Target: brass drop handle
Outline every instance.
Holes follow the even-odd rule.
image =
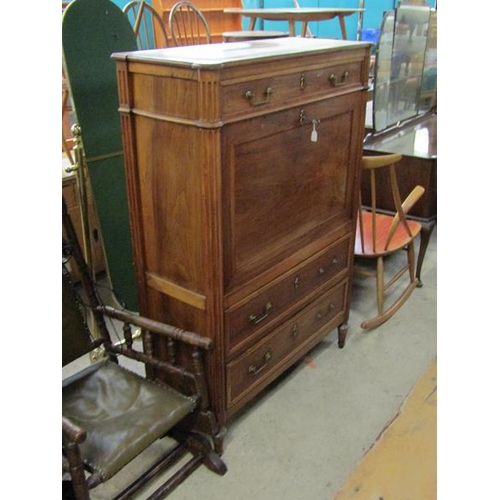
[[[303,90],[305,89],[307,83],[306,82],[306,78],[304,73],[302,73],[300,77],[300,89]]]
[[[325,270],[323,267],[320,267],[318,271],[318,276],[320,277],[324,275],[326,271]]]
[[[332,73],[329,77],[329,79],[331,86],[335,87],[339,87],[345,85],[349,76],[349,72],[345,71],[342,75],[342,76],[339,82],[336,73]]]
[[[304,110],[302,109],[299,114],[299,123],[301,126],[305,123],[306,119],[306,115]]]
[[[257,325],[263,321],[265,319],[266,319],[269,314],[269,312],[272,308],[272,304],[273,303],[269,302],[265,305],[262,315],[260,316],[253,314],[248,317],[248,321],[253,325]]]
[[[248,373],[255,375],[259,374],[260,372],[266,368],[270,361],[272,357],[272,355],[271,351],[268,351],[264,356],[263,360],[263,364],[258,368],[257,369],[255,365],[251,365],[248,369]]]
[[[298,328],[297,324],[294,324],[292,327],[292,336],[294,339],[297,338],[298,334]]]
[[[332,301],[328,306],[328,308],[327,313],[332,311],[335,310],[335,305]],[[322,312],[318,312],[316,315],[316,319],[318,320],[322,319],[324,315]]]
[[[267,104],[269,103],[271,95],[274,91],[272,87],[268,87],[264,92],[265,99],[260,101],[256,101],[255,98],[255,94],[250,90],[246,91],[245,94],[245,98],[249,101],[251,105],[255,107]]]
[[[294,288],[297,289],[299,288],[300,282],[300,278],[298,277],[296,277],[294,281]]]

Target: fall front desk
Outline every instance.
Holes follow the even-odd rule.
[[[215,340],[215,350],[208,355],[209,397],[222,424],[333,330],[337,328],[340,346],[345,341],[350,305],[354,234],[364,130],[370,43],[289,37],[279,39],[185,47],[115,54],[117,68],[132,230],[141,312],[153,318],[205,335]],[[172,355],[166,341],[156,338],[146,347],[162,357]]]

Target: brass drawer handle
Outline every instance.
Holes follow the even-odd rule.
[[[338,80],[337,74],[333,73],[329,76],[329,79],[331,86],[335,87],[339,87],[345,85],[349,76],[349,72],[345,71],[342,75],[340,81],[336,81]]]
[[[298,334],[298,328],[297,324],[294,324],[292,328],[292,336],[294,339],[297,338]]]
[[[334,303],[332,301],[328,306],[328,310],[327,310],[326,314],[329,312],[334,311],[336,307]],[[321,311],[316,314],[316,319],[319,320],[323,318],[324,314]]]
[[[300,77],[300,89],[303,90],[304,90],[307,84],[306,82],[306,78],[304,73],[302,73]]]
[[[264,100],[258,101],[255,100],[255,95],[252,91],[248,90],[245,94],[245,98],[249,101],[251,105],[255,107],[267,104],[270,100],[271,94],[275,91],[271,88],[273,87],[268,87],[264,92],[265,98]]]
[[[333,258],[331,261],[331,264],[334,266],[338,264],[338,260],[337,258]]]
[[[265,319],[266,319],[269,314],[269,312],[272,308],[272,304],[273,303],[269,302],[265,305],[262,315],[258,317],[257,315],[253,314],[248,317],[248,321],[253,325],[257,325],[263,321]]]
[[[296,277],[294,281],[294,288],[297,289],[299,288],[300,282],[300,278],[298,277]]]
[[[251,374],[256,375],[266,368],[270,361],[272,357],[272,355],[271,351],[268,351],[264,356],[263,360],[263,364],[258,368],[255,367],[255,365],[251,365],[248,369],[248,373]]]
[[[320,277],[324,275],[326,271],[325,270],[323,267],[320,267],[318,271],[318,276],[320,276]]]

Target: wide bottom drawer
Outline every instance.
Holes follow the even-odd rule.
[[[346,305],[347,289],[347,279],[322,295],[299,312],[289,320],[278,327],[262,340],[239,357],[227,365],[227,399],[230,410],[232,406],[240,407],[293,363],[333,328],[341,323]]]

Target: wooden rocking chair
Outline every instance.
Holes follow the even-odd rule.
[[[63,276],[62,361],[64,367],[97,347],[102,350],[101,360],[78,370],[63,380],[62,395],[62,452],[63,474],[70,475],[71,481],[63,481],[63,494],[70,482],[73,493],[71,498],[89,500],[89,490],[108,480],[157,440],[167,436],[172,444],[162,457],[116,497],[122,500],[131,496],[159,474],[171,470],[165,482],[148,498],[159,499],[166,496],[202,464],[222,476],[226,471],[226,466],[219,456],[222,452],[222,436],[209,406],[204,368],[203,352],[214,348],[211,339],[109,306],[103,304],[87,267],[63,198],[63,223],[68,239],[63,241]],[[125,358],[142,363],[150,368],[168,374],[169,380],[176,381],[174,388],[146,378],[129,366],[125,368],[117,361]],[[152,334],[169,338],[171,348],[168,361],[156,359],[148,353],[147,341]],[[112,344],[108,326],[113,322],[123,325],[124,340]],[[81,273],[83,287],[77,288],[66,269],[68,263],[76,265]],[[139,328],[144,341],[144,350],[133,348],[133,328]],[[191,351],[191,359],[179,360],[174,351],[183,344]],[[99,333],[91,335],[88,327],[88,312],[93,319]],[[189,451],[193,455],[183,466],[171,467]]]
[[[389,154],[378,156],[363,157],[362,162],[363,171],[370,176],[370,194],[371,202],[369,206],[360,206],[358,212],[355,249],[355,256],[371,259],[376,259],[376,271],[366,270],[355,264],[355,273],[376,278],[377,315],[372,318],[361,323],[361,328],[368,329],[377,327],[393,316],[408,299],[418,283],[415,273],[415,261],[414,240],[420,234],[421,224],[415,221],[408,220],[406,216],[425,191],[422,186],[416,186],[402,203],[397,180],[395,164],[403,157],[397,154]],[[377,209],[377,177],[384,169],[389,175],[392,195],[396,209],[395,213],[383,213]],[[384,259],[390,255],[402,251],[407,253],[406,264],[396,272],[388,280],[384,268]],[[386,290],[406,275],[409,281],[400,294],[395,293],[396,297],[388,307],[386,303]]]

